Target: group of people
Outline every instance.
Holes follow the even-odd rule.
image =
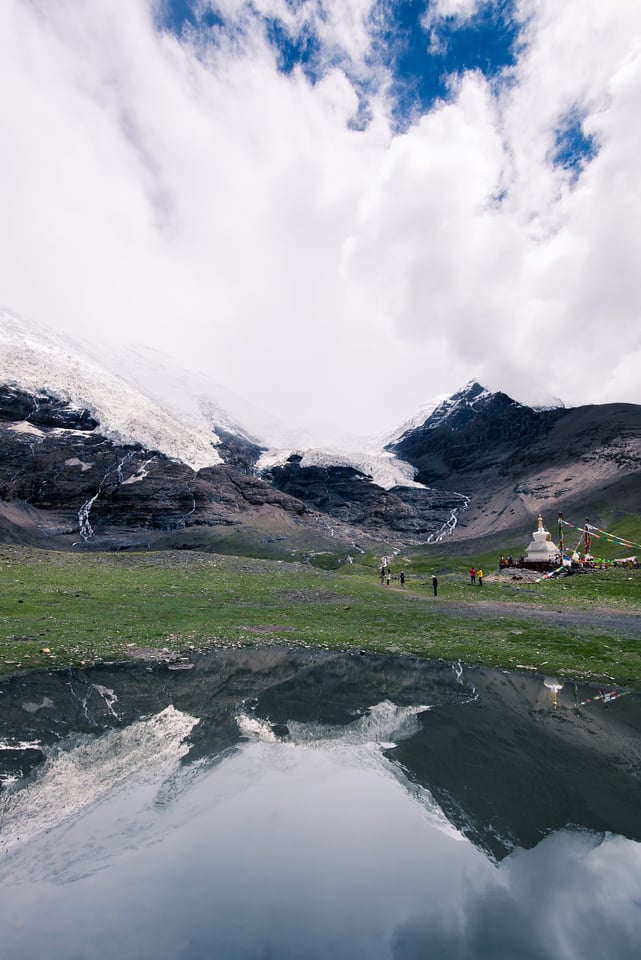
[[[381,558],[380,575],[380,584],[390,586],[392,578],[392,571],[387,557]],[[472,566],[469,570],[470,584],[478,584],[481,588],[483,585],[484,573],[482,569]],[[434,596],[438,596],[438,579],[436,575],[432,575],[431,580]],[[401,571],[398,577],[402,589],[405,589],[405,584],[406,578],[404,570]]]
[[[392,574],[391,567],[386,563],[382,563],[380,570],[380,583],[388,586],[391,584]],[[402,589],[405,589],[405,573],[402,569],[399,575],[400,584]]]
[[[392,574],[387,557],[383,557],[381,560],[380,575],[380,583],[388,586],[391,584]],[[437,597],[438,583],[437,575],[433,575],[431,579],[432,581],[433,593]],[[402,589],[405,589],[405,579],[406,579],[404,570],[401,570],[398,578]]]

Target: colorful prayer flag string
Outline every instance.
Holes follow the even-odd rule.
[[[608,542],[620,546],[641,550],[641,544],[635,542],[612,534],[593,525],[586,523],[582,528],[566,520],[562,519],[559,523],[578,532],[584,537],[587,531],[588,535],[593,533],[598,534],[601,541]]]

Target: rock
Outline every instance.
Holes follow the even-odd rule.
[[[13,387],[5,386],[0,388],[0,421],[23,421],[40,427],[57,428],[91,431],[99,425],[87,409],[76,409],[61,400],[44,393],[35,395]]]

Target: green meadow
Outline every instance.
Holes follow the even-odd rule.
[[[394,559],[392,585],[381,586],[378,575],[379,558],[362,556],[333,570],[302,563],[183,551],[136,553],[63,553],[0,545],[0,675],[42,667],[55,668],[134,658],[183,658],[214,646],[281,644],[314,648],[402,653],[507,668],[531,669],[547,674],[615,682],[641,688],[641,571],[637,569],[606,569],[545,582],[499,575],[495,554],[467,557],[423,549]],[[471,586],[467,572],[471,563],[484,565],[484,587]],[[431,575],[438,574],[438,597],[433,596]],[[402,568],[406,574],[405,590],[397,578]]]

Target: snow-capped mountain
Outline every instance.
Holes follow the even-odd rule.
[[[386,449],[393,449],[405,436],[413,434],[417,430],[423,429],[432,430],[448,425],[452,428],[459,427],[471,421],[482,412],[486,404],[496,395],[477,382],[472,380],[467,383],[462,389],[449,396],[442,396],[435,399],[432,405],[425,408],[426,415],[413,417],[386,445]],[[523,406],[512,399],[510,402],[516,406]]]
[[[454,428],[460,428],[465,422],[469,422],[481,414],[486,405],[491,404],[498,394],[481,385],[477,381],[471,380],[463,388],[451,395],[442,394],[436,397],[386,439],[382,445],[385,450],[393,449],[402,438],[425,426],[426,429],[434,430],[447,424]],[[530,408],[516,400],[508,398],[513,406],[538,412],[565,409],[563,401],[555,398]]]
[[[290,556],[350,552],[363,542],[367,549],[434,542],[445,537],[475,536],[523,526],[528,530],[539,511],[568,509],[584,517],[593,504],[615,502],[618,509],[638,512],[638,490],[641,477],[641,406],[621,404],[584,407],[534,409],[472,381],[451,397],[437,399],[403,427],[384,449],[365,442],[362,451],[269,445],[237,415],[243,402],[203,377],[197,378],[149,350],[96,353],[94,347],[66,340],[6,312],[0,314],[0,539],[64,547],[149,545],[256,551]],[[254,412],[245,405],[244,411],[255,424]]]

